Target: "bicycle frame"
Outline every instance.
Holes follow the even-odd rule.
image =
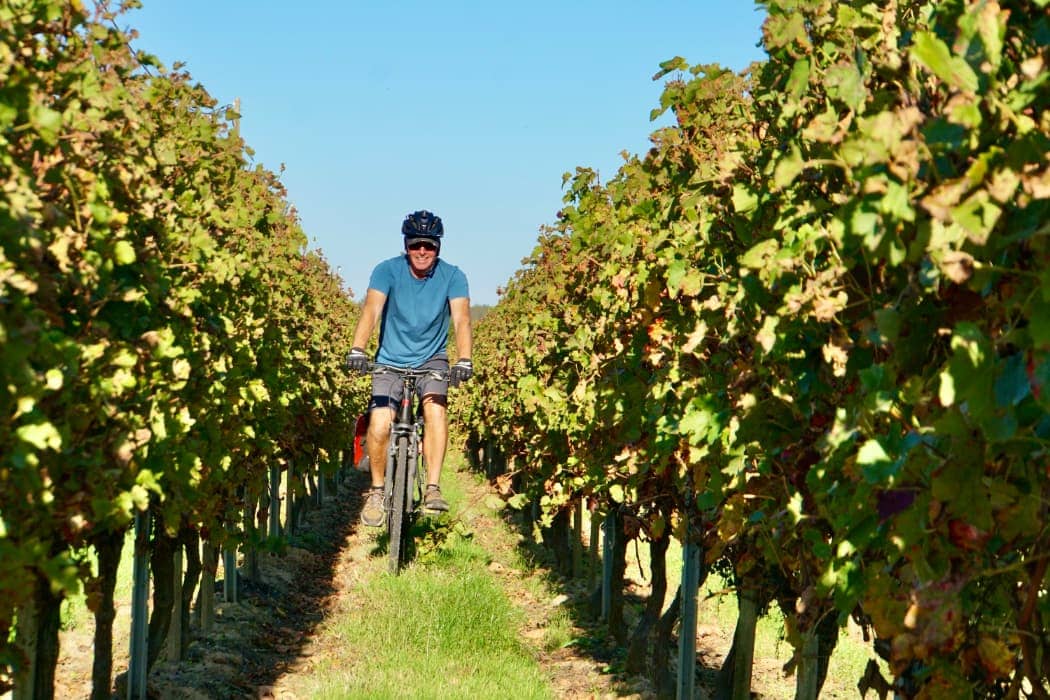
[[[421,411],[416,411],[416,402],[415,391],[416,377],[404,373],[402,377],[404,395],[397,409],[392,425],[388,444],[385,477],[386,508],[389,513],[391,509],[390,496],[393,486],[393,481],[397,467],[398,443],[401,438],[407,439],[406,457],[408,470],[406,483],[410,488],[416,484],[424,466],[422,449],[424,428]],[[415,512],[415,499],[413,497],[411,513]]]
[[[411,527],[419,513],[426,483],[426,467],[422,449],[424,424],[421,410],[417,411],[416,383],[418,379],[428,376],[447,381],[447,374],[433,370],[406,369],[375,364],[371,367],[375,373],[395,373],[401,378],[403,394],[392,423],[388,446],[384,482],[384,507],[387,513],[389,568],[395,575],[408,559],[411,542]]]

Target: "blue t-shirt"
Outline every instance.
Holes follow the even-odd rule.
[[[377,362],[400,367],[416,367],[433,357],[446,352],[450,319],[449,299],[470,297],[466,275],[457,267],[439,258],[427,277],[419,280],[412,274],[407,258],[403,255],[380,262],[373,271],[369,283],[369,287],[386,295],[386,301],[382,312]]]

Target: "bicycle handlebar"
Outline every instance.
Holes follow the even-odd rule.
[[[374,362],[368,362],[368,369],[378,374],[391,373],[396,374],[402,377],[412,377],[417,379],[429,376],[440,381],[450,381],[449,373],[431,369],[409,368],[401,368],[382,364]]]

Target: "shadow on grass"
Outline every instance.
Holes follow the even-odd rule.
[[[331,610],[341,586],[339,564],[344,546],[361,526],[358,519],[368,476],[351,470],[336,490],[322,504],[310,506],[295,534],[275,553],[259,553],[259,575],[252,580],[241,570],[238,577],[239,600],[235,603],[222,602],[224,581],[216,581],[216,619],[214,628],[206,635],[194,624],[192,642],[183,662],[160,662],[150,671],[149,697],[226,698],[273,698],[272,687],[280,677],[293,671],[308,653],[308,645]],[[379,545],[386,551],[385,535]]]
[[[421,553],[438,546],[448,533],[449,516],[445,514],[421,514],[413,517],[410,526],[410,536],[407,542],[407,550],[403,565],[404,568],[413,563]],[[374,545],[368,554],[372,557],[386,558],[389,552],[389,534],[384,526],[377,534]]]
[[[503,521],[519,535],[518,554],[529,569],[540,574],[549,590],[565,597],[563,607],[569,614],[572,623],[579,633],[568,642],[583,654],[603,665],[606,672],[612,675],[619,695],[645,698],[674,697],[678,662],[678,625],[676,620],[667,655],[669,662],[661,694],[656,688],[656,679],[651,667],[653,640],[652,633],[646,643],[646,670],[640,674],[628,673],[626,667],[628,648],[637,622],[643,615],[649,595],[649,582],[640,583],[627,579],[623,596],[623,614],[627,632],[624,644],[617,640],[602,617],[602,558],[600,553],[594,563],[596,570],[592,575],[585,555],[582,574],[578,576],[563,572],[554,552],[535,536],[533,525],[523,512],[507,508],[502,511]],[[720,656],[698,647],[695,671],[694,687],[702,693],[700,697],[712,697],[721,668]],[[669,577],[667,584],[672,598],[678,587],[678,581]]]

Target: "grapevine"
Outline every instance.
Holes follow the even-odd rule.
[[[157,519],[157,538],[173,538],[188,531],[220,543],[245,540],[239,514],[264,493],[269,465],[295,470],[332,462],[362,403],[361,388],[347,380],[340,362],[358,311],[319,252],[307,250],[304,233],[276,175],[252,164],[232,108],[219,105],[191,76],[134,51],[104,2],[90,15],[80,3],[38,0],[10,4],[0,11],[0,79],[4,94],[0,120],[0,330],[3,340],[0,440],[6,463],[0,469],[0,554],[6,571],[0,579],[0,668],[17,669],[27,662],[7,641],[18,610],[57,611],[61,597],[86,587],[95,606],[111,583],[94,577],[83,552],[124,533],[136,512],[149,508]],[[57,638],[42,640],[37,675],[53,673]]]
[[[873,632],[874,650],[887,661],[896,691],[907,697],[997,697],[1011,692],[1047,696],[1047,441],[1050,436],[1047,236],[1050,128],[1045,2],[802,3],[768,1],[762,42],[769,58],[741,74],[673,58],[657,75],[668,80],[658,111],[672,110],[677,124],[654,132],[649,153],[628,159],[607,184],[585,168],[568,177],[564,209],[478,330],[479,376],[469,411],[476,440],[493,440],[522,470],[522,497],[538,499],[550,517],[579,497],[630,512],[650,538],[668,528],[682,541],[702,541],[706,561],[786,610],[789,641],[853,616]],[[653,507],[664,495],[675,502],[672,514]]]

